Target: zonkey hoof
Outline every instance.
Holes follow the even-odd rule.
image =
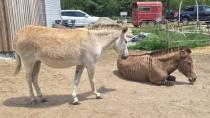
[[[166,86],[172,86],[176,83],[174,81],[167,81]]]
[[[96,96],[96,99],[102,99],[104,98],[100,96]]]
[[[174,76],[169,75],[166,80],[171,81],[176,81],[176,77]]]
[[[37,105],[38,103],[39,102],[35,99],[33,100],[31,100],[30,105]]]
[[[44,103],[44,102],[48,102],[47,99],[48,98],[41,98],[41,102]]]
[[[72,102],[73,105],[77,105],[81,104],[77,101]]]

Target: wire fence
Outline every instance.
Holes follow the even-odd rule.
[[[186,44],[186,43],[191,44],[196,46],[194,47],[201,46],[209,46],[210,44],[210,39],[209,24],[205,22],[199,22],[199,24],[198,26],[196,22],[188,22],[187,24],[176,22],[170,22],[166,21],[165,24],[166,36],[167,46],[168,48],[178,46],[182,46]],[[179,38],[185,39],[187,40],[179,40]],[[181,34],[176,36],[173,36],[177,34]],[[183,37],[190,37],[188,38],[181,38]],[[193,39],[190,39],[191,38]]]

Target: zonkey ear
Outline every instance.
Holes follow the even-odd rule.
[[[186,52],[183,50],[180,51],[180,56],[183,58],[187,56]]]
[[[186,52],[190,54],[191,53],[192,53],[191,49],[188,48],[184,50],[186,51]]]
[[[123,27],[122,32],[123,34],[127,32],[128,31],[128,27]]]

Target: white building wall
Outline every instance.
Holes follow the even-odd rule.
[[[60,20],[61,18],[60,12],[61,8],[60,4],[60,0],[45,0],[45,5],[46,19],[46,24],[48,27],[52,27],[52,26],[55,22],[55,20]]]

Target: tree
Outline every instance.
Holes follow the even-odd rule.
[[[101,16],[106,16],[110,17],[115,16],[119,16],[121,11],[125,11],[128,12],[129,17],[131,14],[131,6],[132,2],[141,1],[155,1],[153,0],[61,0],[61,8],[64,9],[79,9],[84,11],[90,14],[90,15]],[[178,11],[179,7],[179,4],[181,0],[158,0],[156,1],[161,1],[163,4],[163,8],[167,8],[162,10],[166,13],[166,11]],[[195,0],[183,0],[183,8],[184,8],[189,5],[195,5]],[[198,4],[205,4],[210,5],[210,0],[198,0]]]

